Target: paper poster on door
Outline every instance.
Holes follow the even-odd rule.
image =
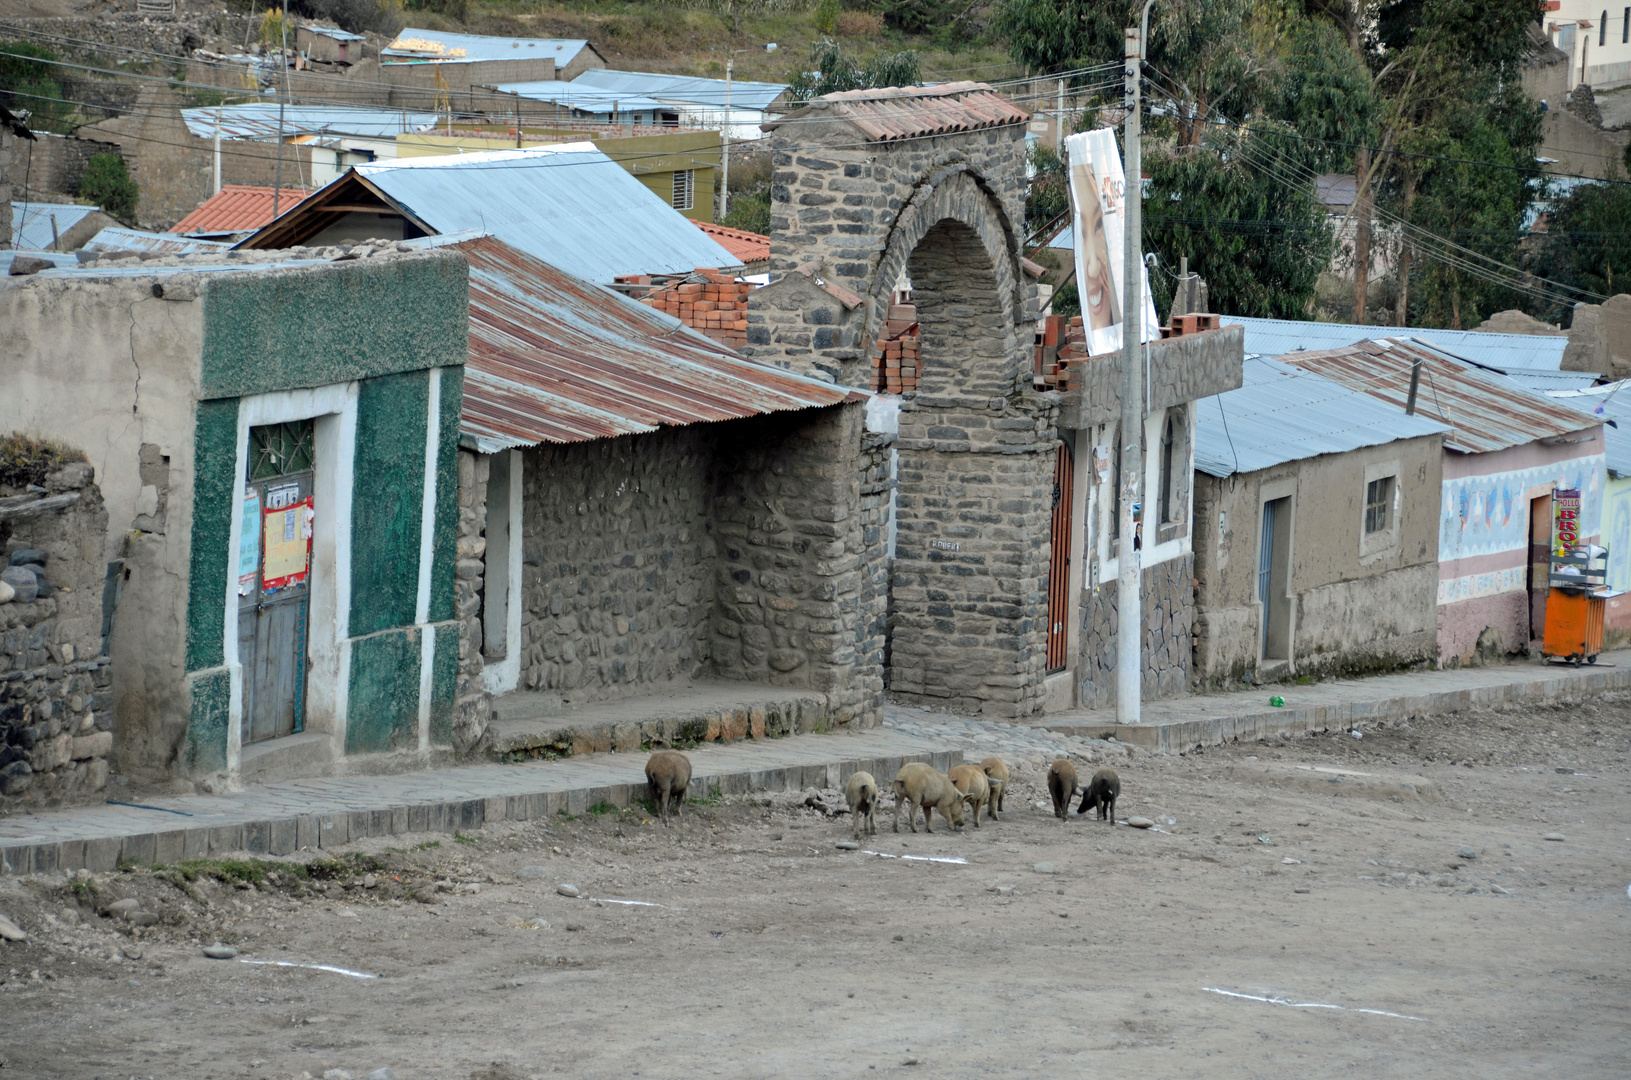
[[[282,508],[266,510],[263,514],[263,551],[262,588],[265,593],[304,583],[308,572],[310,545],[314,515],[313,500],[308,498]]]
[[[259,569],[261,513],[260,495],[258,489],[251,489],[244,495],[241,505],[241,513],[237,579],[239,596],[247,595],[253,590],[256,576]]]

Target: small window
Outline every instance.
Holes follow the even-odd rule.
[[[1631,43],[1631,7],[1626,7],[1622,14],[1622,43]]]
[[[694,170],[681,170],[673,173],[673,184],[672,205],[675,210],[688,210],[694,207]]]
[[[1393,493],[1394,477],[1383,477],[1370,481],[1367,485],[1364,525],[1364,531],[1367,536],[1387,531],[1390,525],[1390,513]]]
[[[1599,47],[1606,45],[1606,38],[1608,19],[1608,11],[1604,9],[1599,24]]]
[[[1176,409],[1169,409],[1163,428],[1160,450],[1160,491],[1161,525],[1172,524],[1178,520],[1176,492],[1174,482],[1174,456],[1177,439],[1176,426],[1177,422]]]

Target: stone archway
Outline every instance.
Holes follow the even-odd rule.
[[[979,83],[932,88],[901,88],[830,95],[771,125],[775,169],[772,194],[772,284],[754,294],[748,310],[749,355],[849,385],[864,385],[869,374],[868,347],[884,324],[893,287],[904,269],[913,286],[923,353],[920,389],[900,399],[895,558],[889,584],[889,691],[903,698],[991,715],[1018,716],[1035,712],[1041,703],[1046,641],[1046,582],[1053,467],[1055,401],[1032,389],[1029,359],[1035,293],[1023,275],[1020,244],[1024,194],[1024,113]]]

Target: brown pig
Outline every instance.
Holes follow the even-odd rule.
[[[947,777],[961,795],[964,801],[972,811],[974,824],[979,828],[982,808],[990,801],[989,784],[982,767],[964,764],[952,768]]]
[[[853,838],[860,839],[864,821],[868,835],[876,834],[875,813],[878,795],[878,790],[875,780],[869,772],[858,771],[849,778],[845,788],[845,796],[854,821]]]
[[[964,825],[963,802],[961,794],[946,776],[925,763],[909,763],[899,770],[893,786],[895,797],[894,831],[899,832],[899,816],[903,807],[907,809],[909,826],[913,832],[917,831],[915,822],[917,808],[922,807],[925,821],[925,830],[932,833],[932,814],[937,808],[954,828],[961,829]]]
[[[1053,803],[1055,816],[1063,820],[1067,815],[1070,802],[1076,794],[1078,779],[1076,771],[1072,763],[1067,758],[1058,758],[1050,766],[1047,777],[1047,784]]]
[[[993,756],[986,759],[981,763],[981,767],[987,777],[990,793],[986,806],[989,817],[993,820],[1000,820],[998,814],[1003,808],[1003,800],[1009,780],[1009,769],[1000,757]]]
[[[676,819],[680,813],[680,806],[691,778],[691,763],[686,755],[672,750],[661,750],[653,753],[648,760],[645,770],[651,798],[658,810],[661,819],[666,823],[671,801]]]

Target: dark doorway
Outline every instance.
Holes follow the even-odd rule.
[[[1052,495],[1051,547],[1047,593],[1048,625],[1046,671],[1051,673],[1065,669],[1067,665],[1070,571],[1070,560],[1072,541],[1074,476],[1073,452],[1069,441],[1064,441],[1057,452]]]
[[[1544,639],[1546,612],[1546,603],[1549,587],[1552,534],[1552,498],[1550,494],[1530,500],[1529,539],[1529,555],[1527,563],[1527,587],[1529,603],[1529,640],[1534,641]]]

